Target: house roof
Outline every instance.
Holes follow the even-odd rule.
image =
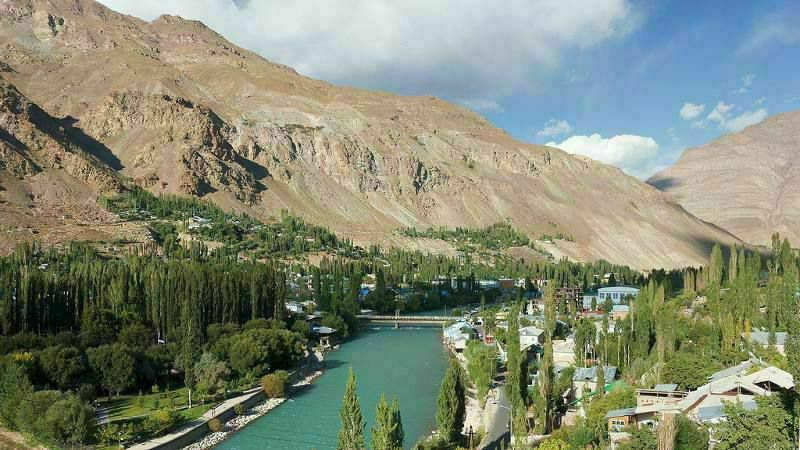
[[[328,334],[332,334],[337,332],[337,330],[326,326],[318,326],[320,327],[316,327],[312,328],[312,332],[315,333],[323,335]]]
[[[749,338],[750,342],[756,343],[765,346],[769,346],[769,337],[770,333],[766,331],[751,331]],[[785,345],[788,333],[786,332],[775,332],[776,345]],[[741,333],[741,336],[747,340],[747,333]]]
[[[697,416],[700,421],[705,421],[724,418],[726,417],[724,410],[724,404],[717,405],[698,408]],[[747,410],[754,410],[757,406],[756,402],[752,400],[748,400],[740,403],[743,408]]]
[[[519,335],[521,336],[525,336],[538,337],[544,333],[544,330],[538,328],[534,326],[528,326],[519,329]]]
[[[654,388],[653,390],[661,392],[675,392],[677,389],[678,385],[676,384],[657,384]]]
[[[709,376],[709,381],[713,381],[730,376],[735,375],[739,373],[747,370],[755,364],[753,361],[749,360],[741,363],[735,366],[720,370],[716,372]]]
[[[635,415],[636,410],[635,406],[630,408],[626,408],[613,410],[608,411],[605,417],[608,419],[618,417],[622,417]]]
[[[639,292],[639,288],[628,286],[617,286],[613,287],[605,287],[598,289],[598,293],[612,293],[614,292],[627,294],[631,294],[635,295]]]
[[[594,367],[582,368],[576,368],[575,373],[573,377],[573,381],[596,381],[597,373],[597,368],[600,366],[592,366]],[[613,366],[604,366],[604,374],[606,382],[610,382],[616,378],[617,368]]]

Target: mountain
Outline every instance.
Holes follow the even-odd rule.
[[[205,197],[225,208],[268,218],[286,208],[314,223],[323,224],[361,244],[377,243],[427,249],[426,243],[397,235],[398,227],[483,226],[506,220],[535,239],[543,234],[569,237],[545,245],[555,256],[566,255],[576,259],[605,259],[641,268],[674,267],[703,263],[713,242],[735,242],[732,235],[691,215],[661,192],[615,168],[556,149],[518,142],[471,111],[433,97],[407,97],[337,86],[299,75],[291,68],[271,62],[228,41],[199,22],[166,15],[149,22],[122,15],[90,0],[6,0],[0,4],[0,75],[54,119],[66,125],[90,159],[152,191]],[[3,170],[10,173],[25,164],[14,159]],[[94,192],[100,188],[74,176]]]
[[[728,134],[706,145],[686,150],[675,165],[653,176],[648,183],[671,195],[692,214],[726,229],[748,243],[769,245],[772,233],[778,232],[793,243],[800,242],[800,110],[776,115],[736,133]]]

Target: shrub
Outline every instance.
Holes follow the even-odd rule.
[[[212,418],[207,422],[209,429],[213,432],[218,432],[222,430],[223,426],[222,422],[220,420],[216,418]]]
[[[280,398],[285,396],[285,392],[288,379],[288,373],[284,371],[278,371],[261,378],[261,385],[267,398]]]
[[[245,405],[243,403],[239,403],[239,404],[234,405],[234,412],[238,415],[244,415],[246,411]]]
[[[89,403],[94,402],[96,393],[94,385],[90,384],[82,384],[79,388],[77,393],[78,397],[84,402]]]
[[[179,422],[181,416],[173,410],[167,410],[161,409],[152,413],[145,421],[143,426],[145,430],[156,435],[166,431],[176,426]]]

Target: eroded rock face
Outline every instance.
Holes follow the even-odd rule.
[[[0,80],[0,140],[2,140],[0,168],[20,178],[34,175],[43,169],[62,169],[75,178],[91,186],[99,192],[116,191],[121,188],[117,175],[98,160],[85,152],[69,137],[65,131],[52,117],[21,95],[14,86]]]
[[[745,241],[755,244],[769,244],[772,233],[778,232],[793,243],[800,242],[800,112],[790,112],[771,117],[738,133],[731,133],[703,146],[686,150],[675,165],[651,177],[648,183],[672,195],[678,203],[697,216],[727,229]]]
[[[558,231],[576,239],[564,252],[575,259],[603,258],[644,268],[684,266],[703,262],[713,241],[733,242],[732,236],[693,217],[660,192],[610,166],[555,149],[518,142],[471,111],[432,97],[406,97],[339,87],[300,76],[292,69],[269,61],[232,44],[199,22],[166,15],[149,23],[116,13],[90,0],[8,0],[2,7],[16,11],[8,20],[14,26],[0,26],[0,59],[9,65],[3,74],[52,116],[74,120],[73,127],[86,134],[86,142],[104,151],[102,162],[153,191],[204,196],[224,206],[270,217],[283,207],[363,244],[372,242],[393,245],[393,230],[401,226],[483,226],[507,219],[531,236]]]

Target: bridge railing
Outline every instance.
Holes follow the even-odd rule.
[[[449,316],[407,316],[399,315],[401,316],[393,315],[357,315],[357,319],[370,320],[388,320],[411,321],[433,321],[442,322],[453,321],[462,319],[461,317]]]

